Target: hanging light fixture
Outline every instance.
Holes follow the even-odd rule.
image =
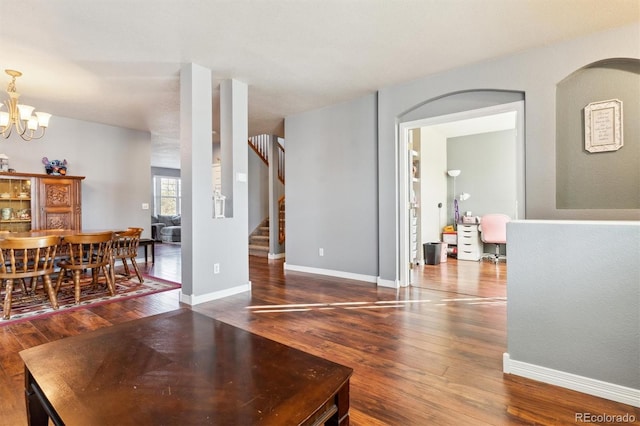
[[[0,102],[0,109],[4,104],[9,111],[0,111],[0,132],[6,140],[14,130],[23,140],[27,141],[43,137],[52,115],[44,112],[37,112],[33,115],[34,107],[17,103],[20,95],[16,90],[15,79],[23,74],[19,71],[11,70],[4,70],[12,79],[7,88],[7,92],[9,97],[2,105]]]

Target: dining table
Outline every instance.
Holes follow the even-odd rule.
[[[105,232],[113,232],[115,233],[124,231],[120,228],[118,229],[84,229],[80,230],[66,229],[50,229],[36,230],[12,232],[0,232],[0,239],[4,239],[8,237],[13,238],[33,237],[37,237],[57,235],[63,238],[66,236],[81,234],[89,234]]]
[[[64,257],[66,253],[64,249],[64,238],[69,236],[83,234],[91,234],[107,232],[112,232],[114,233],[123,232],[123,229],[119,228],[117,229],[84,229],[80,230],[68,229],[48,229],[12,232],[0,231],[0,240],[7,238],[27,238],[34,237],[57,236],[61,236],[58,253],[58,257]]]

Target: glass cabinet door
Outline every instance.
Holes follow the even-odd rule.
[[[31,202],[33,191],[32,189],[33,183],[31,178],[12,178],[2,177],[0,180],[0,231],[9,231],[14,232],[31,230],[32,220],[32,206]]]

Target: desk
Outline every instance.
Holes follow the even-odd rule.
[[[182,425],[247,425],[270,424],[297,425],[324,424],[349,425],[349,381],[352,369],[289,347],[186,309],[182,309],[125,323],[41,345],[19,352],[25,364],[27,414],[31,425],[46,425],[48,412],[55,424]]]

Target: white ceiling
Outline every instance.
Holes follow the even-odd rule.
[[[193,62],[211,69],[216,90],[222,79],[235,78],[249,85],[249,135],[265,133],[283,135],[283,117],[372,93],[380,88],[468,64],[640,21],[640,0],[227,0],[0,0],[0,69],[13,68],[25,73],[16,83],[24,101],[49,113],[60,116],[147,131],[155,135],[152,165],[178,167],[176,150],[179,131],[179,72],[181,64]],[[1,74],[0,81],[6,86],[9,77]],[[214,93],[214,112],[218,94]]]
[[[450,138],[494,132],[506,130],[511,130],[516,128],[516,121],[517,115],[515,110],[508,112],[493,114],[477,117],[452,121],[426,126],[442,135],[444,138]]]

